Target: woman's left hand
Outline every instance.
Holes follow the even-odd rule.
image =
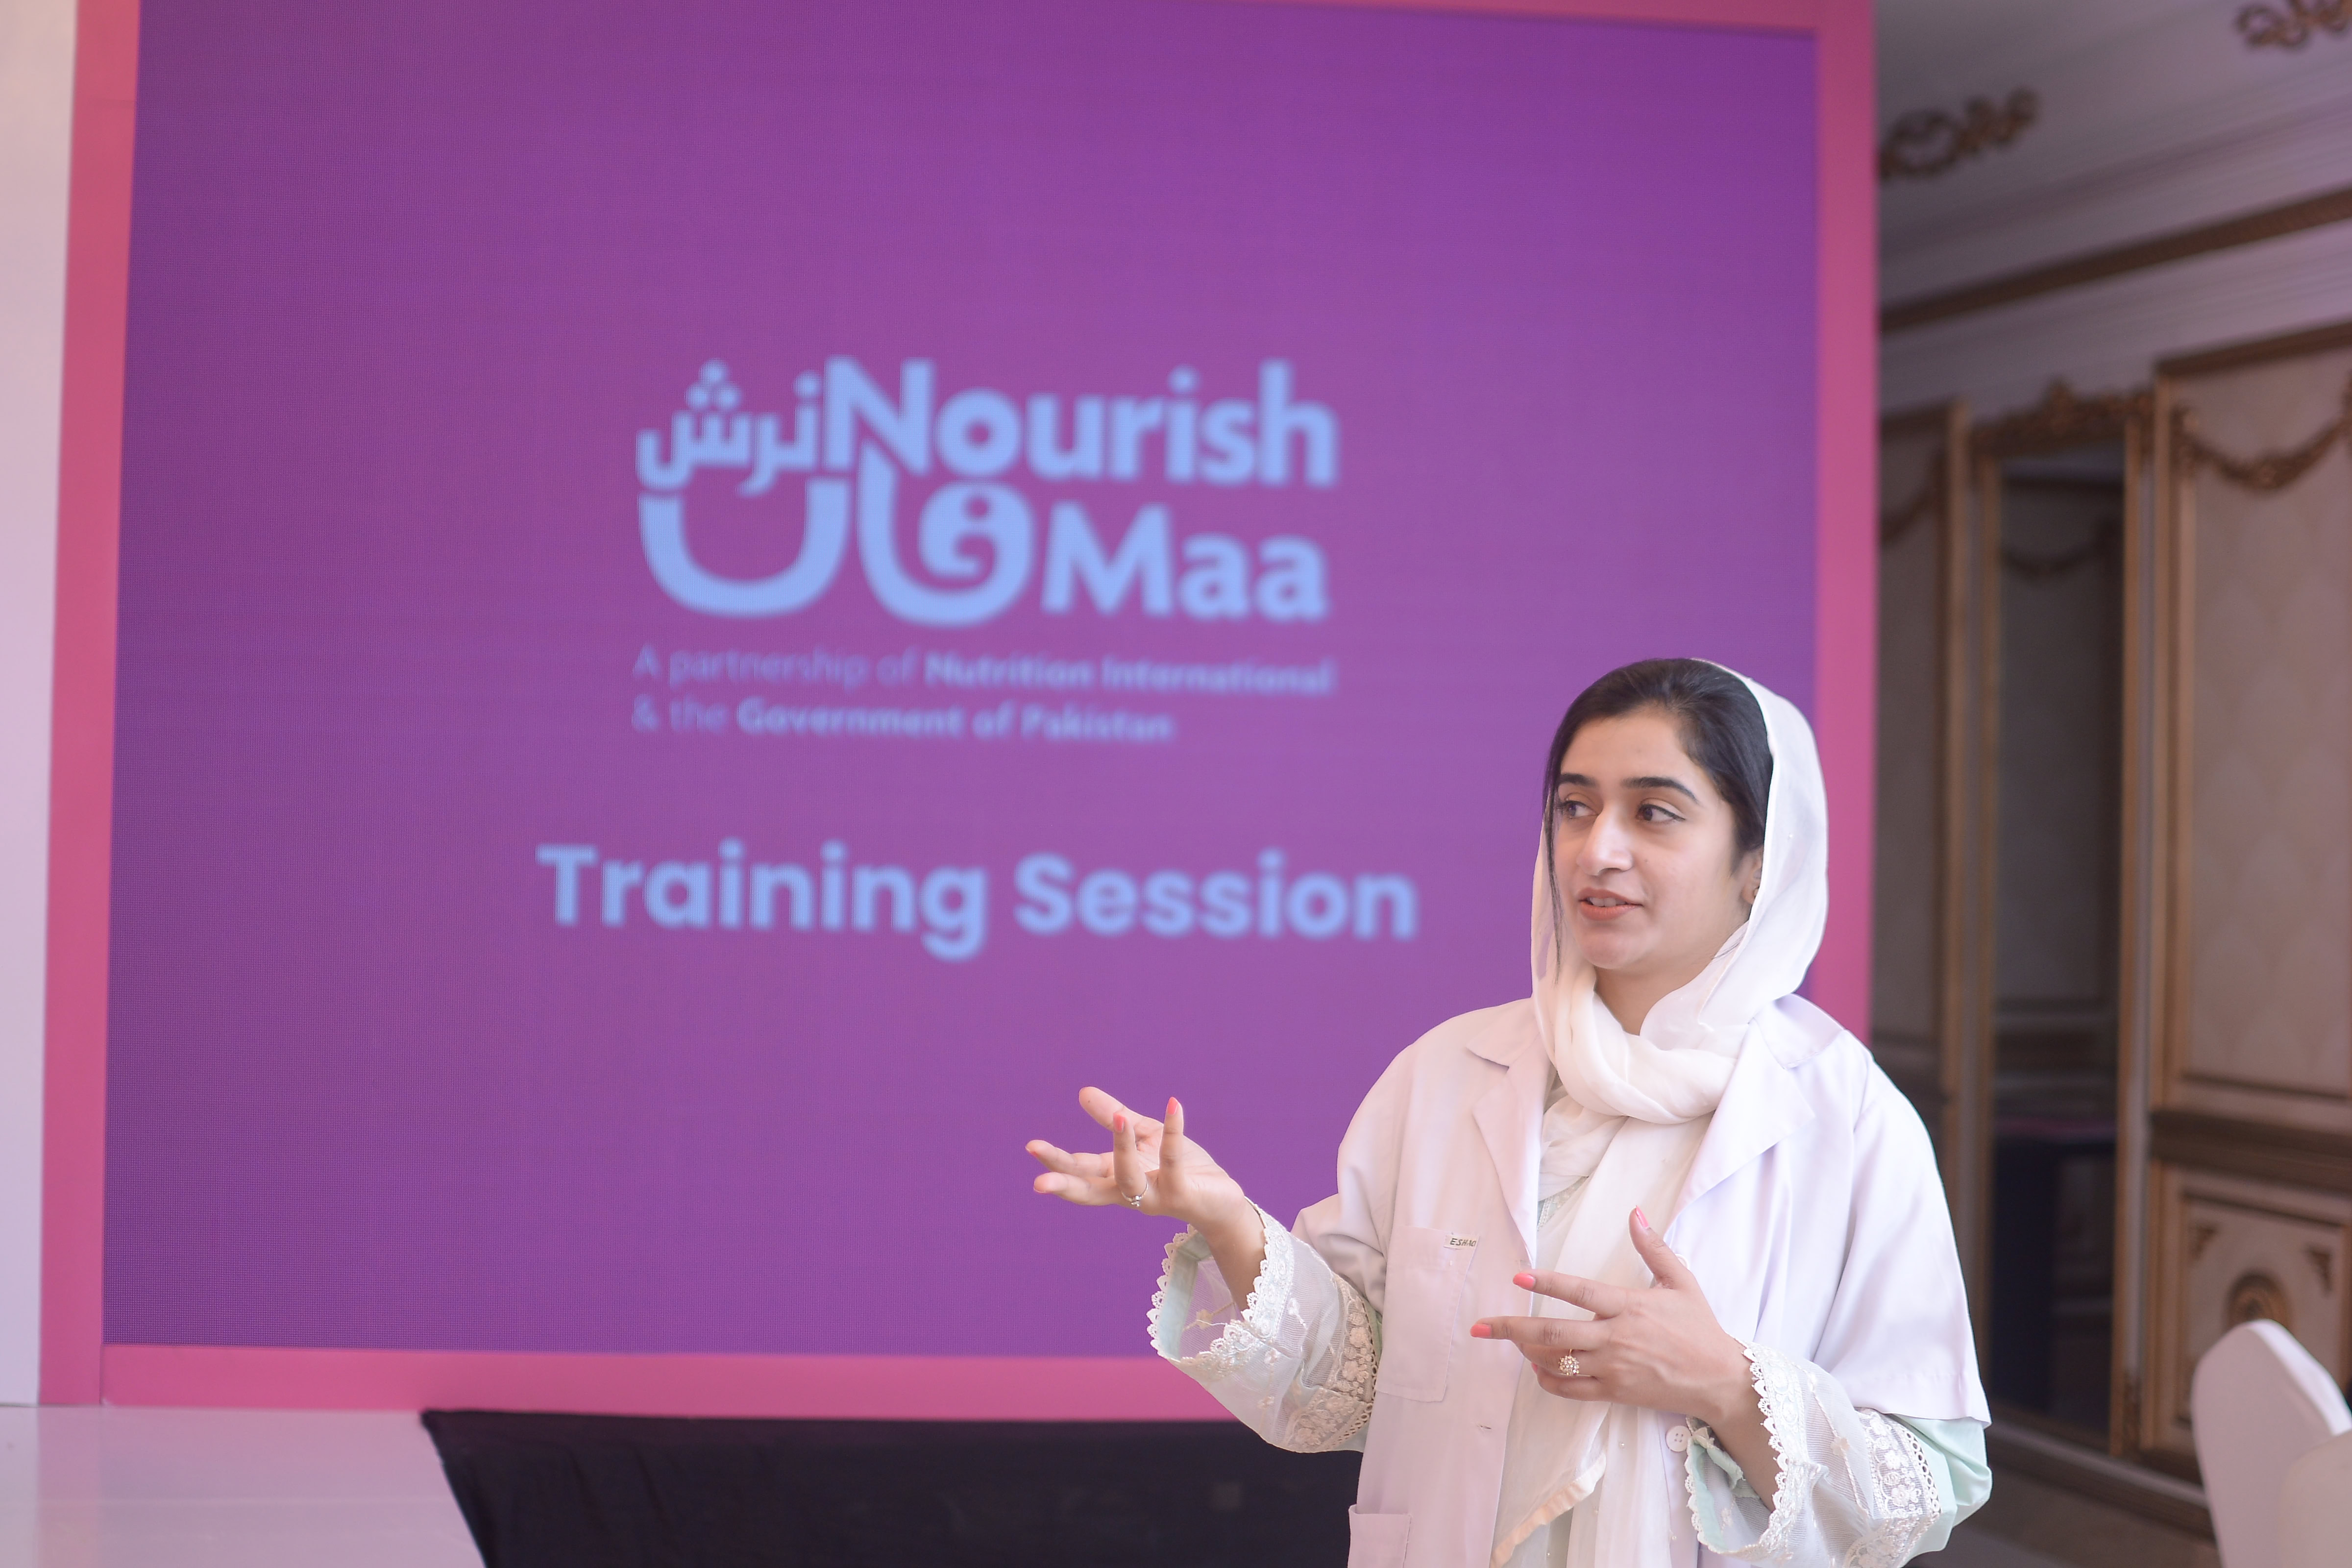
[[[1481,1320],[1470,1330],[1474,1337],[1510,1341],[1528,1357],[1544,1390],[1564,1398],[1611,1402],[1699,1417],[1712,1426],[1761,1497],[1771,1499],[1778,1473],[1743,1346],[1717,1320],[1696,1279],[1635,1208],[1628,1221],[1634,1247],[1656,1279],[1650,1289],[1629,1289],[1564,1273],[1523,1273],[1514,1278],[1518,1286],[1589,1310],[1592,1319],[1502,1317]],[[1563,1357],[1573,1355],[1576,1375],[1562,1374]]]

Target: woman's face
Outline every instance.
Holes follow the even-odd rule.
[[[1760,868],[1760,851],[1737,856],[1734,812],[1683,748],[1679,728],[1671,718],[1653,710],[1585,723],[1571,741],[1554,787],[1553,868],[1570,937],[1596,970],[1662,994],[1697,976],[1748,915]]]

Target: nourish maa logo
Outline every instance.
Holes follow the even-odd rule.
[[[641,429],[635,442],[641,539],[652,575],[676,602],[705,614],[745,618],[792,615],[818,603],[840,577],[853,533],[866,583],[888,614],[923,627],[973,626],[997,618],[1034,588],[1042,613],[1068,615],[1082,594],[1098,614],[1281,622],[1321,621],[1329,612],[1325,552],[1314,540],[1286,533],[1248,542],[1216,531],[1178,535],[1167,503],[1141,503],[1114,546],[1107,546],[1083,500],[1057,498],[1047,506],[1041,552],[1037,510],[1016,479],[1060,487],[1163,480],[1172,486],[1332,488],[1339,479],[1339,420],[1328,405],[1297,398],[1290,363],[1263,361],[1255,398],[1202,399],[1194,370],[1173,370],[1165,395],[1076,397],[1035,393],[1022,401],[988,387],[967,388],[937,401],[933,361],[902,361],[894,398],[853,357],[836,356],[794,378],[791,414],[751,412],[722,361],[706,363],[664,433]],[[738,579],[709,571],[693,554],[686,499],[701,473],[740,473],[738,498],[787,497],[780,479],[800,479],[800,547],[791,563],[769,576]],[[901,489],[915,510],[912,561],[902,553],[898,521]]]

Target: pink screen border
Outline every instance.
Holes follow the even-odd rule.
[[[1220,1418],[1225,1414],[1185,1376],[1154,1358],[993,1358],[542,1354],[105,1345],[102,1310],[108,951],[120,498],[139,0],[82,0],[78,17],[63,385],[47,994],[40,1400],[47,1404],[404,1409],[447,1406],[647,1415],[819,1418],[1105,1420]],[[1865,1037],[1869,1006],[1874,752],[1876,579],[1874,86],[1869,0],[1289,0],[1286,3],[1468,11],[1806,33],[1818,40],[1820,195],[1816,725],[1832,806],[1832,915],[1811,984],[1814,999]]]

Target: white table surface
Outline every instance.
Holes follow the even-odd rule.
[[[66,1406],[0,1406],[0,1564],[20,1568],[482,1568],[481,1560],[448,1488],[431,1441],[414,1413],[223,1411]]]

